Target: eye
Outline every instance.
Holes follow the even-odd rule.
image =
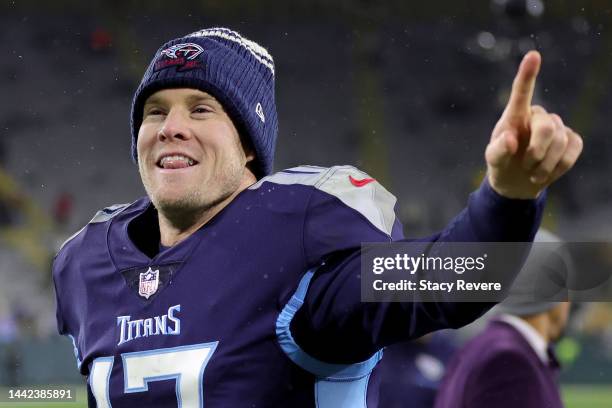
[[[213,112],[213,111],[210,107],[201,105],[197,106],[192,110],[193,113],[198,114],[204,114]]]
[[[165,114],[163,110],[159,108],[156,108],[152,107],[146,111],[146,116],[156,116],[163,115]]]

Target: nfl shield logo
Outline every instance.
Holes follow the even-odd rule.
[[[139,294],[147,299],[154,294],[155,294],[159,286],[159,270],[153,271],[151,267],[146,271],[148,272],[140,273],[139,288]]]

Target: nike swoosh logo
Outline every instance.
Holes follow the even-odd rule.
[[[376,181],[376,180],[372,178],[356,179],[349,175],[349,179],[351,183],[352,184],[356,187],[362,187],[372,182]]]

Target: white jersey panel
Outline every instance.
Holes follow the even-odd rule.
[[[367,174],[352,166],[336,166],[328,168],[313,166],[301,166],[278,172],[262,179],[248,189],[257,189],[265,182],[287,185],[298,184],[312,186],[337,198],[346,205],[360,213],[373,225],[385,234],[390,236],[395,220],[395,210],[396,198],[379,183]]]

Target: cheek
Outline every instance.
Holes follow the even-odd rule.
[[[240,137],[236,129],[230,124],[226,124],[224,131],[225,136],[223,140],[224,144],[224,148],[227,153],[231,155],[234,160],[238,160],[241,162],[245,160],[246,156]]]
[[[562,305],[558,307],[557,312],[554,317],[555,322],[559,325],[564,325],[566,322],[568,318],[569,314],[569,304],[565,303],[562,304]]]
[[[218,149],[217,157],[220,161],[219,165],[224,168],[234,168],[241,165],[245,160],[244,153],[240,144],[238,144],[231,140],[226,140],[223,144],[218,146],[217,151]]]
[[[237,133],[228,125],[222,122],[218,122],[208,128],[205,134],[209,136],[205,138],[201,139],[201,145],[204,152],[208,152],[213,155],[217,161],[224,162],[234,160],[238,157],[242,149]],[[217,165],[221,165],[224,163],[217,163]]]
[[[152,134],[150,129],[146,129],[149,127],[144,125],[140,129],[138,135],[137,144],[136,144],[138,160],[140,162],[142,157],[144,157],[150,150],[153,143],[153,137],[150,135]]]

